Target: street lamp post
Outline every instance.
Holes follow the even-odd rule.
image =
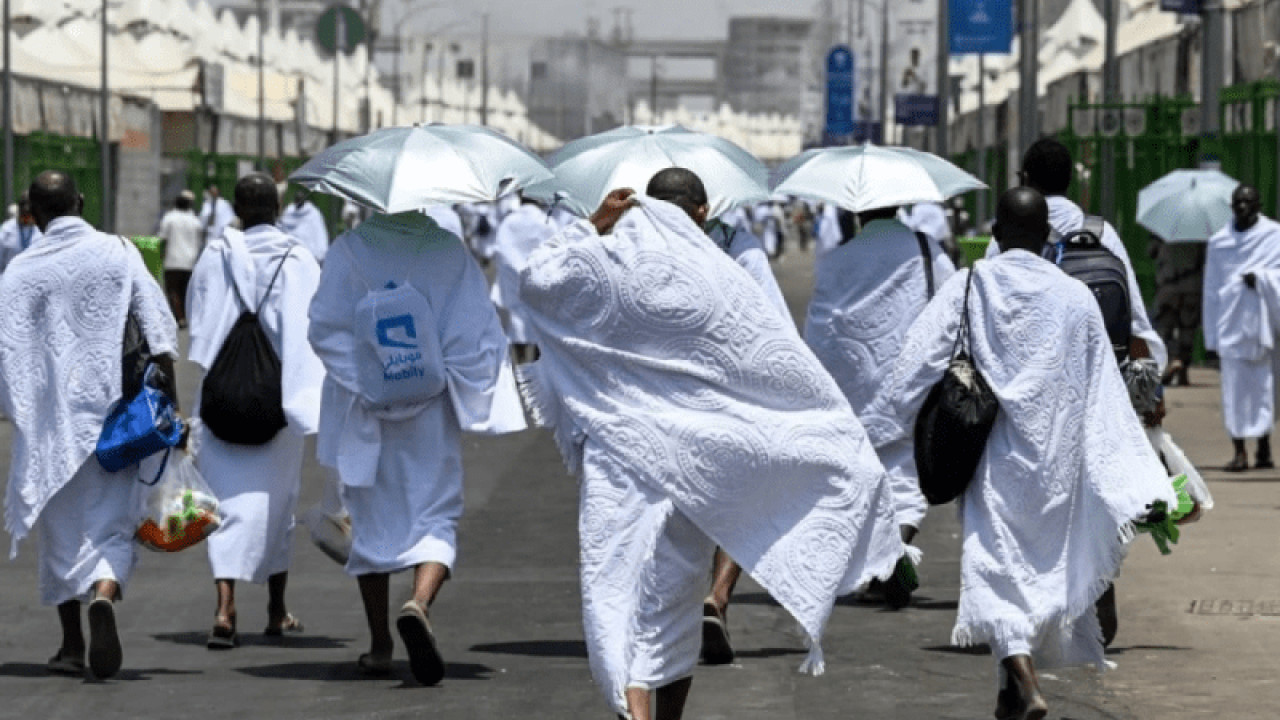
[[[1039,131],[1038,102],[1038,44],[1039,4],[1038,0],[1021,0],[1019,17],[1021,35],[1020,52],[1019,127],[1019,155],[1038,139]]]
[[[3,171],[3,202],[8,203],[14,196],[13,187],[14,143],[12,127],[12,91],[11,50],[10,46],[11,30],[10,0],[3,0],[3,27],[4,39],[3,62],[3,101],[0,111],[4,128],[3,147],[4,158]]]
[[[100,167],[102,227],[103,232],[113,232],[114,224],[111,209],[111,176],[109,138],[109,89],[108,66],[108,12],[109,0],[101,0],[101,63],[100,112]],[[6,37],[6,48],[10,38]]]
[[[257,0],[257,7],[259,23],[259,29],[257,41],[257,49],[258,113],[257,123],[258,137],[258,170],[265,170],[266,140],[265,103],[265,66],[264,47],[265,25],[266,21],[264,0]]]
[[[1116,58],[1117,32],[1116,25],[1116,0],[1103,0],[1103,9],[1105,25],[1105,41],[1103,79],[1103,100],[1107,108],[1104,112],[1119,113],[1118,109],[1112,107],[1119,99],[1118,76]],[[1115,221],[1115,155],[1116,145],[1114,137],[1108,136],[1103,140],[1100,185],[1102,217]]]

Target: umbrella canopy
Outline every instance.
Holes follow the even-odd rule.
[[[769,200],[768,172],[763,163],[745,150],[723,138],[690,130],[678,125],[660,126],[626,126],[569,142],[551,160],[555,180],[526,189],[526,195],[550,201],[558,191],[563,193],[563,204],[575,213],[585,216],[594,211],[611,190],[627,187],[642,193],[655,173],[671,167],[683,167],[698,175],[707,189],[711,218],[733,207]]]
[[[551,173],[539,158],[514,141],[484,127],[431,125],[387,128],[341,142],[318,154],[291,175],[290,179],[312,190],[339,196],[380,212],[391,214],[419,210],[435,205],[494,200],[508,185],[525,186],[550,179]]]
[[[809,150],[784,163],[774,173],[773,192],[825,201],[853,212],[930,202],[942,202],[961,193],[988,187],[981,181],[942,158],[907,148],[889,148],[869,145],[850,146]]]
[[[1232,216],[1231,197],[1240,182],[1216,170],[1178,170],[1164,176],[1140,191],[1136,216],[1137,222],[1167,242],[1203,242],[1225,226]]]

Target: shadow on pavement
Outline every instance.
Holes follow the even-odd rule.
[[[335,662],[294,662],[235,668],[236,672],[256,678],[275,679],[342,681],[374,681],[403,680],[411,676],[407,661],[394,661],[391,675],[384,677],[371,676],[361,672],[354,660]],[[494,670],[486,665],[471,663],[453,663],[445,662],[445,680],[488,680]],[[418,688],[422,686],[405,681],[400,687]]]
[[[70,680],[82,679],[74,675],[50,673],[44,663],[5,663],[0,665],[0,677],[9,677],[35,679],[52,678],[60,677]],[[127,681],[150,680],[153,676],[170,675],[192,675],[201,674],[200,670],[177,670],[166,668],[157,668],[139,669],[125,667],[110,681]],[[89,680],[86,675],[84,682],[97,682]]]
[[[519,655],[535,657],[587,658],[587,649],[584,641],[546,640],[538,641],[507,642],[475,645],[469,649],[473,652]]]
[[[979,644],[971,646],[956,646],[948,645],[930,646],[922,648],[924,651],[979,656],[991,655],[991,650],[988,644]]]
[[[767,593],[761,592],[746,593],[736,594],[732,596],[730,607],[734,605],[758,605],[779,607],[779,604]]]
[[[794,655],[804,655],[808,652],[802,648],[759,648],[757,649],[735,650],[735,658],[760,659],[764,659]]]
[[[1105,650],[1107,655],[1122,655],[1128,652],[1139,651],[1169,651],[1182,652],[1191,650],[1194,648],[1183,646],[1157,645],[1132,645],[1134,646],[1116,647],[1110,647]]]
[[[282,647],[298,649],[344,649],[352,642],[352,638],[337,638],[321,635],[289,634],[281,638],[266,638],[259,633],[241,633],[240,638],[241,646]],[[182,632],[155,634],[151,636],[155,640],[183,645],[205,647],[209,632],[186,631]]]

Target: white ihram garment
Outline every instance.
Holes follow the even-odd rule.
[[[303,457],[303,436],[317,432],[324,368],[307,341],[307,311],[318,284],[321,269],[309,252],[293,237],[270,225],[258,225],[243,233],[229,228],[201,254],[188,288],[191,339],[189,359],[207,373],[235,323],[245,309],[254,310],[262,303],[259,320],[281,363],[282,405],[288,425],[266,444],[255,446],[227,443],[217,438],[205,425],[199,424],[197,467],[218,499],[224,516],[222,524],[208,539],[208,556],[214,578],[260,583],[289,568]],[[199,416],[199,390],[193,414]]]
[[[822,671],[819,641],[835,597],[875,579],[888,577],[903,553],[885,473],[840,390],[756,283],[674,205],[640,197],[641,206],[628,212],[609,236],[599,237],[588,222],[573,223],[532,255],[521,279],[521,294],[542,355],[537,362],[519,367],[529,405],[539,423],[551,427],[567,465],[583,477],[580,531],[585,632],[593,674],[616,711],[624,714],[626,687],[661,687],[690,674],[698,656],[700,607],[713,546],[720,545],[800,622],[812,644],[805,668]]]
[[[1175,502],[1172,485],[1130,403],[1097,305],[1088,289],[1045,260],[1018,249],[978,263],[969,304],[973,361],[999,400],[1000,409],[975,475],[960,500],[962,523],[961,596],[952,642],[958,645],[990,643],[997,658],[1030,650],[1038,667],[1103,661],[1101,635],[1093,604],[1117,574],[1134,532],[1132,525],[1153,501]],[[863,420],[878,446],[913,437],[914,422],[928,392],[942,378],[958,331],[968,270],[954,275],[909,329],[889,389]]]
[[[174,355],[177,347],[177,328],[162,291],[148,272],[136,247],[119,237],[98,232],[78,216],[53,219],[42,238],[13,260],[0,281],[0,398],[15,427],[6,500],[5,527],[12,539],[11,558],[33,527],[39,525],[42,602],[55,605],[86,594],[94,581],[111,578],[126,585],[134,563],[131,503],[136,467],[108,474],[93,455],[106,416],[120,398],[122,339],[127,313],[134,312],[153,353]]]
[[[353,543],[346,569],[350,575],[393,572],[430,561],[452,568],[456,555],[456,525],[462,511],[462,464],[459,430],[497,434],[525,429],[524,417],[507,359],[507,342],[488,295],[484,276],[460,240],[423,214],[376,215],[335,241],[310,310],[310,341],[328,371],[323,391],[317,453],[319,463],[337,469],[343,502],[352,517]],[[372,287],[381,288],[389,282],[408,283],[425,296],[435,314],[448,389],[410,412],[380,417],[369,410],[359,392],[355,306]]]
[[[887,387],[908,327],[928,303],[928,286],[918,236],[898,220],[873,220],[856,237],[826,253],[816,267],[814,291],[808,308],[804,333],[807,342],[839,386],[860,419]],[[875,448],[891,478],[898,524],[918,527],[929,506],[919,488],[915,462],[909,443],[898,442]],[[954,265],[935,241],[929,240],[935,292],[955,273]]]
[[[319,264],[324,262],[329,246],[329,234],[325,218],[319,209],[308,200],[301,205],[291,203],[287,205],[281,214],[278,224],[281,231],[294,238],[306,248]]]
[[[1131,336],[1143,339],[1147,344],[1152,356],[1161,371],[1167,366],[1168,354],[1164,341],[1153,328],[1147,313],[1136,275],[1124,244],[1110,222],[1105,222],[1101,245],[1121,259],[1125,266],[1127,275],[1131,309]],[[1049,219],[1052,229],[1061,237],[1080,230],[1086,217],[1084,211],[1077,205],[1063,196],[1050,196],[1046,198],[1049,209]],[[999,254],[1000,250],[998,243],[993,241],[988,244],[985,257],[991,258]]]
[[[746,228],[732,227],[722,222],[713,221],[712,228],[708,233],[713,242],[724,251],[740,266],[749,273],[765,293],[767,299],[781,314],[784,319],[791,321],[791,315],[783,294],[772,271],[768,257],[761,242]]]
[[[518,295],[519,277],[531,252],[561,229],[545,212],[535,205],[526,204],[518,207],[505,216],[497,231],[493,258],[497,269],[497,276],[490,293],[493,303],[507,312],[507,336],[511,343],[530,343],[532,339],[526,327],[523,308]]]
[[[1280,316],[1264,303],[1259,292],[1269,292],[1274,286],[1267,276],[1280,267],[1280,223],[1261,216],[1254,226],[1243,232],[1236,230],[1234,220],[1209,239],[1203,289],[1203,324],[1205,348],[1219,353],[1221,361],[1221,387],[1224,425],[1232,438],[1241,439],[1262,437],[1270,434],[1274,424],[1275,376],[1280,370],[1280,353],[1275,351],[1274,331],[1280,324]],[[1240,278],[1247,271],[1259,276],[1259,291],[1248,290]]]

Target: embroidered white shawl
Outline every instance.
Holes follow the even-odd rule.
[[[560,228],[548,214],[535,205],[522,205],[513,210],[503,219],[496,232],[494,259],[497,269],[497,275],[489,296],[494,304],[508,311],[508,336],[512,343],[526,343],[531,340],[525,326],[524,311],[518,296],[519,276],[524,267],[528,257],[539,245],[554,235]]]
[[[977,264],[969,305],[973,356],[978,368],[1000,401],[1000,411],[978,469],[962,500],[963,538],[961,599],[952,642],[967,645],[1017,637],[1037,643],[1036,663],[1047,665],[1102,661],[1102,649],[1093,604],[1117,573],[1133,534],[1132,524],[1154,500],[1174,501],[1172,486],[1131,405],[1096,303],[1087,288],[1044,260],[1024,251],[1011,251]],[[862,419],[877,446],[912,437],[915,418],[929,390],[941,378],[956,339],[968,270],[955,274],[910,328],[887,392]]]
[[[153,354],[177,355],[177,328],[162,292],[133,245],[119,236],[99,233],[80,217],[62,217],[50,222],[43,237],[11,262],[0,282],[0,397],[15,426],[4,523],[12,538],[11,557],[48,502],[93,453],[106,416],[121,395],[122,338],[128,311],[134,311]]]
[[[259,320],[281,362],[282,405],[290,427],[301,435],[316,433],[319,420],[321,390],[325,374],[324,367],[306,339],[309,327],[307,312],[319,283],[320,267],[304,246],[274,226],[258,225],[243,233],[230,227],[202,253],[194,269],[187,293],[190,336],[189,359],[208,372],[232,327],[243,312],[261,307]],[[278,266],[281,272],[271,284]],[[270,284],[271,294],[263,300]],[[280,264],[291,247],[287,260]]]
[[[813,644],[807,667],[822,671],[819,640],[836,596],[888,575],[903,552],[885,473],[847,401],[795,330],[771,306],[762,289],[674,205],[645,198],[619,222],[611,235],[600,237],[586,221],[571,225],[530,256],[520,290],[542,355],[536,363],[520,366],[526,396],[539,423],[552,427],[568,467],[578,473],[586,437],[665,496],[729,554],[800,622]]]

